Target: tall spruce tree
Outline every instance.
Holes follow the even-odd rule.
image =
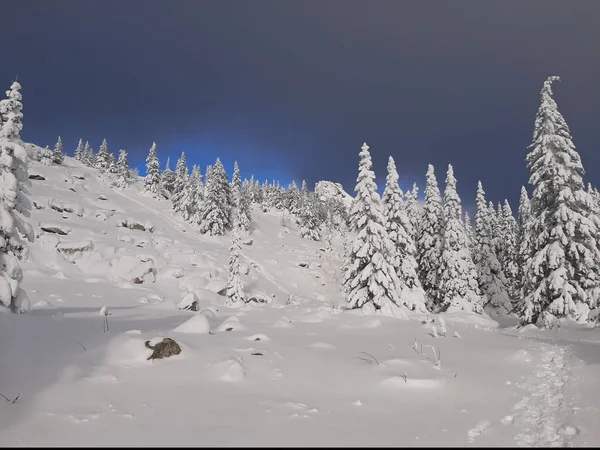
[[[320,221],[318,216],[319,200],[315,194],[311,192],[302,204],[302,208],[299,213],[300,233],[300,237],[308,240],[319,241],[321,238],[321,232]]]
[[[240,262],[239,258],[241,249],[240,242],[239,228],[237,222],[235,222],[232,232],[232,237],[229,255],[229,272],[226,292],[227,296],[226,306],[232,306],[241,304],[245,302],[245,296],[240,273]]]
[[[108,170],[110,166],[110,155],[108,151],[107,142],[105,138],[101,144],[97,155],[94,163],[94,167],[100,172],[104,172]]]
[[[200,232],[212,235],[222,235],[229,226],[231,222],[231,193],[228,178],[224,168],[218,157],[215,165],[207,172],[205,180],[205,198],[199,213],[200,227]]]
[[[502,312],[507,313],[512,310],[512,305],[509,298],[508,291],[507,282],[500,263],[497,257],[493,243],[490,216],[490,210],[486,203],[485,194],[480,180],[478,184],[476,203],[477,203],[477,210],[475,222],[475,237],[476,241],[475,250],[473,254],[473,261],[477,269],[478,281],[481,292],[485,298],[483,303],[499,309]]]
[[[411,310],[426,311],[426,296],[417,275],[417,264],[415,258],[416,251],[414,242],[407,230],[410,226],[409,218],[403,209],[402,200],[402,192],[398,184],[398,174],[394,159],[390,156],[388,162],[386,184],[382,199],[385,221],[385,227],[388,235],[393,244],[393,253],[392,262],[400,283],[402,303]]]
[[[456,180],[454,176],[452,165],[448,165],[446,181],[446,186],[443,203],[443,233],[442,252],[438,274],[438,288],[442,309],[461,310],[480,313],[484,310],[477,280],[477,272],[470,253],[462,220],[461,202],[456,189]]]
[[[160,188],[163,195],[167,198],[172,198],[174,184],[175,182],[175,173],[171,170],[170,165],[170,157],[167,157],[165,168],[161,175],[161,179]]]
[[[349,219],[352,237],[346,257],[342,283],[349,309],[360,308],[367,304],[371,304],[375,309],[379,309],[391,303],[400,306],[402,302],[400,296],[400,283],[392,263],[394,256],[394,245],[389,238],[385,229],[385,218],[382,211],[380,199],[374,179],[375,175],[372,169],[372,163],[368,145],[364,142],[360,154],[359,173],[355,190],[356,194],[351,207]]]
[[[438,290],[439,284],[438,277],[438,273],[442,251],[442,201],[435,174],[433,165],[429,164],[427,172],[426,181],[424,212],[419,234],[416,245],[417,249],[418,274],[422,285],[428,297],[429,302],[428,306],[430,310],[438,306],[441,300]]]
[[[119,153],[119,157],[117,163],[116,162],[117,187],[122,188],[120,189],[127,187],[127,182],[130,177],[130,169],[127,152],[125,150],[121,149]]]
[[[183,213],[187,206],[182,205],[185,188],[189,181],[189,174],[185,154],[183,151],[176,164],[171,199],[173,209],[177,212]],[[188,201],[189,199],[189,192],[188,194]]]
[[[575,150],[569,128],[552,96],[552,83],[559,77],[549,77],[544,83],[541,93],[541,103],[536,116],[531,150],[526,159],[530,174],[529,183],[534,187],[530,204],[530,218],[526,231],[530,238],[531,256],[526,263],[523,301],[521,305],[522,321],[526,323],[536,322],[543,311],[557,316],[576,315],[580,303],[594,309],[599,303],[595,292],[599,282],[600,253],[596,239],[599,225],[598,217],[591,213],[592,204],[589,195],[585,192],[582,178],[584,171],[579,154]]]
[[[151,193],[155,197],[159,195],[160,183],[161,176],[160,169],[160,165],[157,152],[157,145],[153,142],[152,146],[149,152],[149,154],[146,160],[146,176],[144,182],[145,190]]]
[[[60,137],[61,136],[59,136],[54,148],[52,155],[52,159],[54,164],[61,165],[63,164],[65,155],[64,156],[63,149],[63,143]]]
[[[75,150],[74,156],[76,160],[82,162],[83,160],[84,148],[82,139],[80,137],[80,139],[77,146]]]
[[[503,249],[503,253],[498,257],[504,274],[508,282],[507,286],[509,295],[513,301],[519,296],[518,291],[518,274],[519,270],[518,265],[518,227],[517,222],[512,212],[509,202],[505,198],[502,210],[502,227],[503,232],[502,237],[505,242]]]

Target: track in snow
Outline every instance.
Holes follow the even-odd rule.
[[[536,349],[543,357],[542,361],[537,367],[533,375],[528,378],[520,387],[525,391],[523,399],[513,406],[514,424],[519,430],[515,439],[517,446],[536,447],[560,447],[569,446],[569,436],[577,433],[576,427],[561,424],[560,420],[564,407],[564,388],[570,376],[569,357],[568,347],[542,343]]]

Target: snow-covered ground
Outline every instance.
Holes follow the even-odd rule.
[[[97,173],[67,158],[64,167],[48,167],[33,163],[29,171],[46,179],[33,180],[32,199],[36,203],[31,220],[38,236],[24,265],[24,287],[33,305],[29,314],[0,314],[0,394],[0,445],[5,446],[210,446],[318,446],[600,446],[600,329],[565,321],[561,330],[516,329],[510,321],[495,322],[486,316],[457,314],[438,316],[416,316],[408,320],[339,310],[344,301],[339,290],[340,241],[334,241],[334,253],[326,252],[322,243],[300,240],[296,226],[282,227],[280,213],[264,214],[255,209],[251,240],[242,245],[243,279],[247,297],[262,297],[270,302],[236,309],[226,309],[220,292],[226,285],[229,237],[205,237],[172,214],[169,202],[153,200],[130,189],[118,192],[104,184]],[[167,359],[149,361],[145,340],[157,341],[168,336],[180,344],[182,353]],[[191,291],[197,296],[202,311],[181,311],[176,305]]]

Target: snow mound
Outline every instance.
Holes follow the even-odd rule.
[[[242,358],[236,356],[213,364],[214,371],[218,379],[227,382],[240,382],[246,377],[247,371]]]
[[[406,378],[401,376],[392,376],[382,381],[383,385],[393,388],[404,389],[433,389],[438,388],[442,385],[443,381],[441,379],[421,378],[410,378],[408,375]]]
[[[259,334],[252,335],[245,338],[246,340],[251,341],[270,341],[271,339],[267,336],[263,334],[259,333]]]
[[[284,317],[282,317],[273,324],[272,326],[276,328],[290,328],[294,327],[293,323],[288,319]]]
[[[230,316],[221,323],[217,329],[217,331],[233,331],[244,330],[245,328],[240,322],[239,318],[236,316]]]
[[[147,359],[152,353],[151,349],[146,348],[144,339],[132,337],[132,334],[127,334],[127,336],[120,336],[116,338],[109,344],[106,356],[107,363],[111,365],[124,366],[129,366],[142,365],[148,363]]]
[[[208,334],[210,331],[210,324],[208,318],[203,314],[197,314],[192,317],[175,328],[174,331],[182,333],[199,334]]]
[[[183,310],[198,311],[199,308],[198,299],[195,293],[191,292],[187,292],[183,297],[179,303],[178,308]]]

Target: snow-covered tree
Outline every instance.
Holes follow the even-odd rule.
[[[104,172],[108,170],[110,166],[110,155],[108,151],[108,148],[106,139],[103,139],[94,163],[94,168],[96,168],[100,173]]]
[[[502,248],[502,252],[498,257],[503,272],[507,280],[508,293],[513,300],[518,297],[518,275],[519,271],[518,264],[518,227],[517,222],[513,215],[509,202],[505,199],[502,209],[502,237],[504,244]]]
[[[119,157],[116,164],[117,186],[120,188],[124,188],[127,186],[127,182],[130,177],[130,169],[127,152],[125,150],[121,149],[119,153]]]
[[[438,273],[438,286],[442,307],[446,309],[455,309],[480,313],[484,310],[477,280],[477,271],[468,247],[466,235],[462,221],[461,202],[456,189],[456,180],[454,176],[452,165],[448,165],[446,181],[446,186],[443,203],[443,230],[442,253]]]
[[[300,193],[295,181],[292,181],[285,195],[285,202],[284,207],[292,214],[299,214],[299,203]]]
[[[417,264],[415,258],[416,251],[414,242],[407,230],[411,225],[408,216],[404,210],[402,202],[402,192],[398,184],[398,174],[394,159],[390,156],[388,162],[386,184],[382,199],[385,221],[385,228],[389,237],[393,244],[393,256],[391,260],[400,282],[401,291],[400,296],[403,304],[411,310],[426,311],[426,296],[417,275]]]
[[[115,155],[113,153],[109,153],[109,163],[108,172],[112,174],[116,174],[117,172],[117,168],[115,159]]]
[[[182,203],[191,201],[188,191],[188,196],[186,200],[183,200],[185,188],[189,181],[189,176],[185,153],[183,151],[176,164],[176,166],[172,188],[171,200],[173,209],[177,212],[182,212],[188,209],[188,205],[183,205]]]
[[[157,153],[157,145],[153,142],[152,146],[149,152],[149,154],[146,160],[146,175],[144,183],[145,187],[145,190],[151,193],[155,196],[159,194],[161,174],[160,173],[160,165]]]
[[[473,254],[473,261],[477,269],[478,281],[481,292],[485,298],[484,303],[496,308],[505,313],[511,312],[512,307],[508,293],[507,281],[502,271],[501,265],[497,257],[493,243],[490,216],[490,210],[486,203],[485,194],[481,183],[479,180],[477,192],[477,210],[475,222],[475,237],[476,241],[475,250]]]
[[[318,214],[319,200],[314,193],[310,193],[302,204],[302,207],[299,213],[300,231],[300,237],[308,240],[319,241],[321,238],[321,229]]]
[[[406,200],[405,210],[407,215],[409,219],[409,223],[410,227],[407,231],[412,240],[416,242],[420,225],[421,218],[423,213],[422,209],[418,202],[418,193],[419,189],[415,182],[413,183],[413,187],[411,191],[406,192],[405,196]]]
[[[242,185],[239,167],[237,161],[234,162],[234,167],[231,184],[230,184],[232,204],[233,208],[238,208],[241,195],[241,183]]]
[[[531,255],[526,264],[524,280],[524,297],[521,305],[522,321],[526,323],[536,322],[543,311],[559,316],[576,315],[579,304],[593,308],[598,306],[597,288],[599,283],[600,253],[596,240],[599,223],[598,216],[591,213],[593,207],[592,200],[585,190],[582,177],[584,172],[580,157],[575,149],[569,129],[552,96],[551,84],[559,77],[549,77],[544,83],[541,93],[541,103],[536,116],[531,150],[526,159],[530,174],[529,183],[534,187],[530,203],[530,219],[525,233],[531,237]]]
[[[372,163],[368,145],[364,142],[360,154],[359,173],[355,190],[356,194],[351,207],[349,221],[352,235],[352,239],[346,256],[342,283],[349,309],[360,308],[369,303],[379,309],[391,303],[401,306],[402,302],[400,296],[400,282],[393,267],[394,249],[394,244],[389,238],[385,229],[385,221],[375,181],[375,175],[372,169]]]
[[[179,210],[185,220],[196,224],[200,224],[200,217],[199,213],[201,208],[203,189],[201,178],[200,166],[193,165],[191,174],[187,182],[184,186],[181,197]]]
[[[442,201],[433,165],[429,164],[426,176],[426,182],[424,212],[420,229],[419,236],[416,243],[417,251],[418,275],[424,290],[429,298],[429,309],[433,309],[434,306],[439,304],[440,298],[438,291],[438,272],[442,250]]]
[[[170,157],[167,157],[167,159],[164,171],[161,174],[161,178],[160,189],[163,195],[167,198],[172,198],[173,191],[175,180],[176,174],[170,169]]]
[[[243,286],[240,273],[240,241],[239,228],[236,221],[234,225],[232,233],[232,239],[229,254],[229,272],[226,292],[227,296],[226,306],[231,306],[243,303],[245,302],[245,298]]]
[[[77,146],[75,150],[74,156],[76,160],[82,162],[83,160],[84,148],[82,139],[80,137],[80,139]]]
[[[62,165],[65,156],[63,152],[63,144],[61,139],[60,136],[59,136],[52,154],[53,163],[58,165]]]
[[[23,125],[21,86],[18,82],[14,82],[6,93],[7,98],[0,101],[0,254],[0,307],[10,308],[12,312],[21,313],[29,310],[29,301],[27,295],[20,287],[23,277],[23,273],[18,260],[28,257],[28,248],[23,238],[33,243],[34,236],[33,229],[27,221],[31,212],[31,203],[28,196],[31,184],[28,173],[28,155],[20,136]]]
[[[228,178],[224,168],[218,157],[216,162],[206,176],[205,198],[200,211],[200,231],[203,233],[208,233],[212,235],[222,235],[231,223],[231,192]]]
[[[465,211],[464,216],[464,221],[463,219],[465,229],[465,233],[467,238],[468,246],[471,252],[473,259],[475,259],[474,255],[476,242],[474,231],[472,225],[470,216],[468,212],[469,211]]]
[[[37,157],[38,157],[41,164],[47,166],[51,166],[53,163],[53,151],[46,145],[44,148],[39,150]]]
[[[95,156],[93,150],[90,145],[88,141],[86,141],[83,152],[81,161],[88,166],[93,166],[95,161]]]
[[[238,207],[237,216],[238,226],[241,231],[249,231],[252,218],[252,213],[250,192],[242,187],[241,192],[239,208]]]
[[[518,212],[518,218],[517,222],[518,226],[517,253],[517,258],[518,274],[517,278],[518,296],[519,298],[523,296],[522,290],[524,281],[525,267],[531,255],[531,237],[528,231],[530,224],[530,202],[526,188],[522,185],[520,196]]]

